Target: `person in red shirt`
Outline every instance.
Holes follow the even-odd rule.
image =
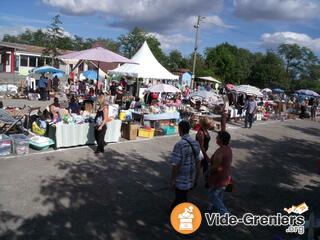
[[[229,144],[231,136],[228,132],[224,131],[220,131],[217,136],[216,141],[219,147],[212,156],[210,160],[209,167],[210,174],[208,179],[209,191],[209,200],[211,204],[209,211],[218,213],[223,214],[229,213],[225,206],[223,202],[223,195],[225,191],[226,186],[230,183],[231,179],[231,166],[233,154],[231,148]]]
[[[70,72],[69,77],[71,80],[74,80],[74,76],[75,76],[74,72]]]

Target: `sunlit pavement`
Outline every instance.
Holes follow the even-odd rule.
[[[176,234],[170,225],[167,210],[174,194],[168,190],[168,181],[170,174],[170,167],[167,159],[178,137],[156,138],[148,141],[126,142],[107,146],[104,155],[95,155],[90,147],[84,147],[33,154],[23,157],[0,158],[0,232],[2,239],[172,239],[187,238]],[[225,195],[225,202],[231,213],[240,216],[248,211],[259,215],[282,213],[284,207],[306,202],[312,211],[319,213],[319,190],[320,176],[317,164],[320,159],[320,124],[301,120],[277,121],[254,125],[251,130],[232,126],[229,130],[232,136],[232,146],[234,150],[233,175],[237,192]],[[266,227],[247,227],[240,225],[233,227],[208,227],[204,221],[199,231],[188,239],[270,239],[277,234],[286,239],[295,238],[294,234],[286,235],[284,228]],[[207,206],[206,190],[202,184],[190,194],[190,201],[194,203],[204,212]],[[210,148],[210,155],[216,148],[213,132]]]

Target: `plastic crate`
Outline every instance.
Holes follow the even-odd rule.
[[[4,134],[0,134],[0,156],[4,156],[9,155],[11,154],[12,146],[12,142],[11,138]]]
[[[30,141],[29,137],[26,136],[22,134],[13,134],[9,137],[11,137],[13,141],[14,150],[14,154],[15,153],[19,155],[24,154],[28,154],[29,152],[29,141]]]
[[[174,126],[164,126],[160,128],[163,129],[165,135],[169,135],[176,134],[176,127]]]
[[[155,129],[154,128],[148,129],[146,129],[140,128],[138,134],[139,137],[148,138],[153,138],[154,136]]]

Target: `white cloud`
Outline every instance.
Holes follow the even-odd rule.
[[[206,16],[206,18],[204,20],[204,26],[208,27],[215,26],[228,29],[229,28],[234,28],[234,26],[226,24],[219,16],[214,15],[212,16]]]
[[[174,0],[170,1],[166,0],[141,0],[137,1],[127,0],[102,0],[98,1],[94,0],[41,0],[46,4],[60,9],[60,11],[66,14],[85,15],[99,13],[103,16],[107,16],[109,20],[107,25],[114,27],[119,27],[127,29],[131,29],[136,26],[142,27],[151,32],[165,32],[175,30],[180,27],[184,27],[192,21],[191,29],[195,22],[195,15],[212,16],[208,18],[217,26],[222,27],[229,27],[218,17],[212,15],[221,11],[223,7],[223,0]]]
[[[315,51],[320,51],[320,38],[312,38],[309,36],[305,34],[298,33],[292,32],[277,32],[272,34],[268,33],[264,33],[261,38],[263,46],[264,46],[269,49],[273,49],[277,48],[280,44],[297,44],[301,46],[307,47]]]
[[[280,20],[301,20],[308,19],[316,17],[320,14],[320,0],[234,0],[235,15],[247,19],[257,19]]]
[[[156,37],[159,41],[161,43],[161,47],[164,49],[169,50],[175,49],[179,46],[184,43],[190,43],[194,41],[194,39],[183,35],[182,34],[164,35],[157,33],[150,33],[150,35]]]

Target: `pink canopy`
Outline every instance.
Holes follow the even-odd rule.
[[[129,59],[124,57],[104,48],[100,47],[95,47],[97,48],[93,48],[81,51],[78,51],[66,54],[59,56],[60,59],[68,59],[85,60],[101,62],[112,63],[135,63]]]

